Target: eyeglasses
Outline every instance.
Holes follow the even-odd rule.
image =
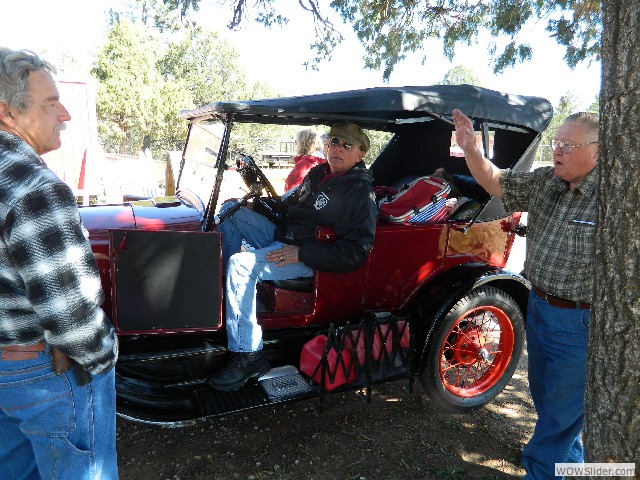
[[[568,154],[572,152],[574,148],[598,143],[598,140],[594,141],[585,143],[572,145],[560,140],[553,139],[551,142],[551,147],[554,152],[556,148],[560,148],[561,152],[564,154]]]
[[[338,137],[334,137],[329,140],[329,144],[332,146],[342,146],[345,150],[349,150],[355,146],[350,142],[344,141],[340,141]]]

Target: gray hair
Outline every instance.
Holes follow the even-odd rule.
[[[583,126],[584,130],[586,134],[589,138],[595,138],[595,140],[598,140],[599,132],[599,115],[595,113],[591,112],[578,112],[572,114],[565,119],[565,123],[568,122],[575,123]]]
[[[0,46],[0,102],[7,102],[9,106],[23,113],[30,105],[31,99],[29,95],[29,87],[28,83],[29,73],[32,71],[44,70],[52,74],[56,73],[55,67],[30,50],[14,50]]]

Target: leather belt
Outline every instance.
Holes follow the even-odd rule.
[[[26,360],[38,358],[38,352],[41,352],[45,351],[45,341],[38,342],[40,343],[29,345],[12,345],[0,347],[0,360]]]
[[[538,296],[542,298],[548,303],[553,306],[561,308],[580,309],[590,309],[591,307],[590,303],[578,302],[569,300],[558,297],[547,293],[537,287],[533,286],[532,288],[534,293]]]

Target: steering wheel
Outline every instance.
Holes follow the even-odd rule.
[[[250,198],[254,198],[254,205],[259,204],[258,212],[264,215],[272,221],[277,221],[281,220],[284,205],[281,199],[266,176],[251,157],[245,154],[239,154],[236,160],[237,171],[240,175],[249,190],[248,194]]]

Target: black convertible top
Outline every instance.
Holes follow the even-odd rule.
[[[224,118],[233,115],[237,121],[258,121],[264,123],[284,123],[294,118],[300,123],[330,123],[340,120],[356,121],[363,126],[393,131],[395,126],[435,118],[450,122],[451,111],[456,108],[477,121],[489,121],[529,129],[539,134],[546,128],[553,114],[553,107],[545,98],[509,94],[470,85],[436,85],[430,86],[382,87],[312,95],[231,102],[217,102],[198,109],[182,111],[178,115],[184,119],[195,122],[215,117]]]

